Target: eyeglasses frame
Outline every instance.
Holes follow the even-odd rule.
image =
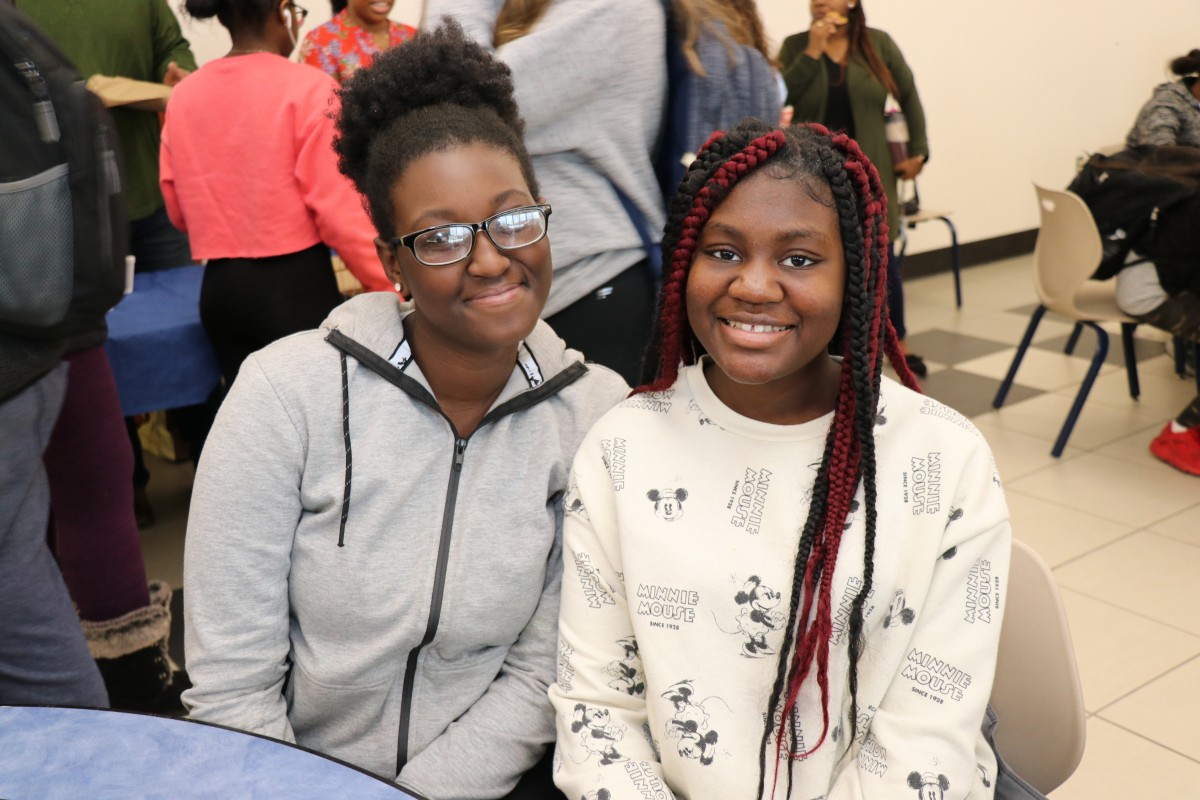
[[[532,204],[508,209],[497,213],[478,223],[466,223],[462,222],[446,223],[428,227],[405,235],[391,239],[391,244],[396,253],[402,247],[409,250],[417,262],[427,267],[436,268],[451,266],[467,259],[472,255],[480,230],[484,233],[493,246],[500,252],[510,252],[539,243],[548,235],[549,224],[552,208],[549,204]],[[466,227],[472,230],[471,246],[467,253],[459,259],[441,264],[430,264],[421,259],[415,251],[414,242],[420,236],[435,230],[450,227]],[[538,209],[544,214],[545,226],[540,237],[534,241],[514,247],[503,247],[494,240],[488,227],[491,222],[505,215],[531,209]]]

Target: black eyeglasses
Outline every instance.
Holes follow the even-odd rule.
[[[498,251],[509,251],[536,244],[546,236],[548,229],[548,218],[552,210],[550,205],[530,205],[503,211],[479,223],[458,223],[439,225],[417,231],[391,240],[393,248],[403,247],[409,249],[420,264],[433,267],[447,266],[467,258],[473,251],[476,235],[481,229]]]
[[[289,3],[288,7],[299,16],[300,21],[304,21],[308,15],[308,10],[293,3]]]

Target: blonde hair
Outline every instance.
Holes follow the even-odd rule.
[[[553,0],[506,0],[496,22],[493,45],[497,47],[527,35],[538,22]]]
[[[696,49],[696,44],[702,29],[721,38],[733,59],[732,45],[744,45],[758,50],[773,67],[777,66],[754,0],[672,0],[676,31],[682,42],[682,49],[692,71],[700,75],[706,74],[700,62]]]

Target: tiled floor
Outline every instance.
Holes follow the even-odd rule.
[[[1053,800],[1123,800],[1130,797],[1200,798],[1200,581],[1200,479],[1171,470],[1148,454],[1147,445],[1168,418],[1179,411],[1196,392],[1195,381],[1178,379],[1157,331],[1138,328],[1137,356],[1142,398],[1130,400],[1118,335],[1111,336],[1109,355],[1062,458],[1054,459],[1049,452],[1089,360],[1095,339],[1085,332],[1072,357],[1061,353],[1071,325],[1048,316],[1043,320],[1002,410],[991,410],[991,401],[1027,323],[1033,297],[1030,257],[1021,257],[963,271],[964,307],[955,310],[951,277],[943,274],[907,283],[909,347],[924,356],[931,369],[925,391],[973,418],[990,442],[1005,482],[1016,536],[1033,546],[1055,571],[1068,610],[1088,713],[1088,746],[1076,775],[1052,795]],[[149,575],[181,586],[181,553],[192,467],[153,462],[150,491],[160,522],[142,532]]]

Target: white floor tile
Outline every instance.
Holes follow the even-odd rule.
[[[1083,555],[1094,551],[1134,531],[1132,527],[1008,489],[1006,494],[1011,516],[1013,536],[1031,545],[1052,569]]]
[[[1200,654],[1200,638],[1064,587],[1062,595],[1067,611],[1087,711],[1101,709]]]
[[[1146,617],[1200,636],[1200,596],[1197,579],[1200,574],[1200,548],[1151,532],[1138,532],[1081,557],[1055,570],[1056,577],[1060,585]],[[1126,645],[1120,637],[1112,637],[1109,643]]]
[[[1136,400],[1130,397],[1125,369],[1121,368],[1101,375],[1094,383],[1087,401],[1106,404],[1118,408],[1135,407],[1147,413],[1156,414],[1165,421],[1177,415],[1197,394],[1196,385],[1192,380],[1180,380],[1172,374],[1164,374],[1158,370],[1148,370],[1139,366],[1140,397]],[[1067,390],[1060,390],[1055,393],[1073,396],[1078,384]]]
[[[1127,800],[1131,798],[1160,798],[1164,800],[1192,800],[1200,796],[1200,764],[1102,719],[1091,717],[1087,726],[1087,744],[1082,762],[1076,772],[1063,786],[1051,793],[1050,800]]]
[[[973,417],[973,422],[986,439],[996,461],[1000,476],[1007,486],[1019,478],[1060,462],[1051,453],[1051,444],[1044,438],[1009,429],[1000,423],[994,411]],[[1087,452],[1069,443],[1060,460],[1064,461]]]
[[[1172,516],[1151,524],[1148,529],[1165,536],[1195,545],[1200,547],[1200,503]],[[1200,575],[1197,575],[1198,582],[1200,582]]]
[[[1016,383],[1048,391],[1070,387],[1077,390],[1087,373],[1089,365],[1088,361],[1063,354],[1031,347],[1027,349],[1015,378]],[[955,366],[960,370],[1001,380],[1006,376],[1015,354],[1015,348],[962,362]],[[1118,371],[1116,366],[1105,364],[1100,367],[1100,377]]]
[[[1197,735],[1197,721],[1195,710],[1200,708],[1200,657],[1185,663],[1148,685],[1099,712],[1099,716],[1200,762],[1200,739]]]
[[[1011,489],[1055,503],[1138,528],[1183,510],[1196,503],[1197,479],[1160,464],[1144,465],[1090,453],[1086,453],[1038,471],[1008,483]]]

